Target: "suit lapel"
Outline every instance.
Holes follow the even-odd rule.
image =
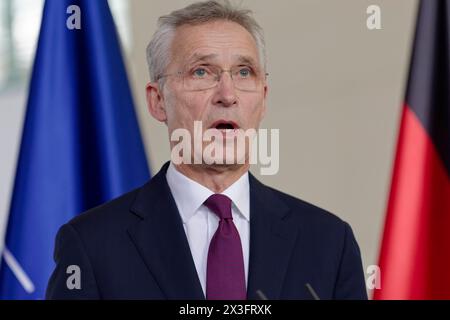
[[[131,227],[128,231],[131,238],[138,250],[147,267],[167,299],[205,299],[198,277],[189,246],[183,227],[181,218],[165,178],[168,165],[167,162],[157,175],[147,184],[141,190],[134,201],[131,211],[142,219]]]
[[[248,299],[260,299],[256,293],[259,290],[270,299],[279,299],[289,262],[298,232],[298,224],[293,222],[293,215],[289,213],[289,208],[282,201],[277,198],[269,188],[260,183],[257,179],[250,175],[250,242],[249,275],[247,293]]]
[[[165,176],[168,165],[167,162],[156,176],[140,190],[131,208],[132,212],[140,218],[138,222],[129,228],[128,232],[132,241],[135,245],[145,264],[167,299],[205,299],[195,267],[187,239],[183,228],[182,221],[166,180]],[[247,293],[248,299],[259,299],[255,291],[260,290],[270,299],[279,299],[286,272],[298,232],[298,224],[291,221],[292,217],[287,206],[275,196],[270,189],[262,184],[250,174],[250,248],[248,285]]]

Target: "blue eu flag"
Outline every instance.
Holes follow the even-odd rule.
[[[121,53],[116,29],[106,0],[46,0],[42,23],[29,92],[29,96],[10,210],[4,249],[0,267],[0,299],[43,299],[48,280],[54,267],[53,250],[56,233],[60,226],[78,214],[143,184],[150,176]]]

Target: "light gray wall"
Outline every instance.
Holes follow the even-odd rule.
[[[278,175],[260,177],[263,182],[331,211],[351,224],[361,247],[365,266],[376,264],[387,196],[400,112],[404,92],[417,5],[416,0],[343,0],[339,1],[323,0],[285,0],[273,1],[245,0],[242,4],[251,9],[265,30],[268,49],[270,81],[269,111],[262,128],[280,128],[280,170]],[[146,109],[144,87],[149,78],[145,61],[145,48],[154,31],[158,17],[193,2],[184,0],[162,1],[132,0],[131,5],[133,36],[133,49],[129,57],[130,73],[147,150],[154,172],[169,158],[168,138],[166,128],[151,118]],[[380,5],[382,12],[382,30],[369,31],[366,26],[366,8],[372,4]]]

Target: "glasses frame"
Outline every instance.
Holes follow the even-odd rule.
[[[184,82],[185,80],[185,75],[188,71],[187,70],[183,71],[178,71],[173,73],[169,73],[160,75],[156,78],[156,81],[172,76],[174,76],[181,77],[183,81],[183,86],[185,90],[190,91],[202,91],[211,89],[217,87],[222,77],[223,72],[224,73],[229,73],[234,85],[235,89],[246,92],[254,92],[258,91],[257,89],[253,90],[247,90],[236,87],[236,83],[233,78],[232,69],[227,69],[217,68],[219,72],[216,76],[215,83],[211,86],[206,88],[194,90],[190,89],[191,90],[187,90]],[[259,79],[262,80],[266,80],[269,75],[269,73],[264,73],[264,78]]]

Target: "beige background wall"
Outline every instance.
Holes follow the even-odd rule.
[[[401,103],[403,98],[417,5],[416,0],[340,0],[283,0],[275,1],[245,0],[242,5],[251,9],[265,30],[269,63],[270,83],[269,111],[262,128],[280,128],[280,170],[277,175],[260,177],[263,182],[331,211],[351,224],[361,247],[365,267],[376,263],[396,139]],[[130,74],[147,151],[154,173],[169,157],[168,140],[166,128],[152,119],[146,111],[144,88],[149,78],[145,59],[145,48],[154,31],[158,17],[193,2],[180,0],[164,1],[130,0],[133,43],[128,59]],[[372,4],[380,5],[382,12],[382,30],[369,31],[366,26],[366,8]]]

